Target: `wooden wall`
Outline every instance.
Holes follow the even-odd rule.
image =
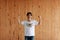
[[[33,18],[37,20],[38,20],[38,16],[41,15],[42,17],[42,24],[41,25],[36,27],[36,33],[35,40],[60,40],[60,0],[0,0],[0,40],[24,40],[24,28],[21,24],[19,25],[17,20],[19,15],[21,16],[20,20],[21,18],[21,21],[25,19],[26,19],[26,13],[29,11],[31,11],[33,15]]]

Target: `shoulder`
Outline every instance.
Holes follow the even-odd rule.
[[[24,22],[26,22],[26,20],[21,21]]]
[[[21,23],[21,24],[25,24],[26,22],[24,19]]]

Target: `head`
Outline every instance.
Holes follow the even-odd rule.
[[[31,12],[27,12],[27,15],[26,15],[28,19],[31,19],[32,17],[32,13]]]

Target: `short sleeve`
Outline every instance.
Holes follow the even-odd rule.
[[[38,25],[38,21],[34,20],[34,24],[37,25]]]
[[[23,26],[25,22],[23,21],[21,23]]]

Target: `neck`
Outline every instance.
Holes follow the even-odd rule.
[[[31,21],[31,19],[28,19],[28,21]]]

